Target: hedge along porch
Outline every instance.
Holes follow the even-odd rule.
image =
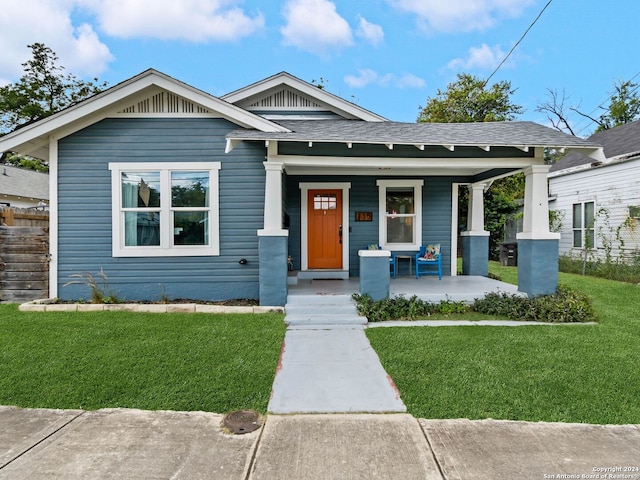
[[[229,144],[264,142],[267,151],[266,172],[273,177],[273,188],[265,193],[265,230],[276,231],[280,229],[287,238],[289,255],[300,278],[344,278],[361,275],[359,251],[376,242],[384,249],[402,255],[415,255],[421,245],[439,243],[442,247],[445,275],[456,275],[458,189],[460,185],[470,185],[469,217],[466,231],[462,232],[463,274],[487,276],[488,270],[488,232],[484,230],[483,196],[493,180],[520,172],[525,172],[526,184],[524,231],[521,235],[522,248],[519,273],[519,290],[531,295],[551,293],[557,288],[557,251],[554,255],[553,241],[557,241],[542,218],[548,217],[546,171],[543,158],[544,147],[579,148],[597,156],[599,151],[596,146],[530,122],[467,124],[403,124],[388,122],[361,122],[340,120],[308,121],[287,120],[280,123],[290,129],[288,133],[264,133],[255,131],[237,130],[226,136]],[[311,237],[321,237],[335,263],[316,266]],[[389,195],[395,193],[410,197],[414,208],[409,212],[388,212]],[[315,208],[326,219],[329,212],[339,215],[325,222],[324,229],[317,234],[311,218]],[[398,240],[393,225],[399,218],[410,231]],[[286,281],[273,279],[270,283],[279,282],[281,292],[287,292]],[[555,265],[555,279],[547,270]]]

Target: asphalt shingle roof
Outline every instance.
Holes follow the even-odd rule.
[[[2,164],[0,164],[0,194],[45,200],[49,200],[49,175],[31,170],[24,169]]]
[[[589,137],[588,140],[602,145],[605,157],[610,158],[633,153],[640,152],[640,120],[611,129],[598,132]],[[550,169],[551,172],[563,170],[570,168],[592,163],[594,160],[578,152],[571,152],[566,155]]]
[[[551,128],[532,122],[441,123],[368,122],[353,120],[288,120],[276,122],[293,131],[291,133],[283,132],[262,132],[254,130],[239,129],[229,133],[226,138],[244,140],[263,140],[333,142],[413,144],[435,145],[480,146],[488,145],[497,146],[540,146],[593,148],[601,146],[596,142],[568,135]]]

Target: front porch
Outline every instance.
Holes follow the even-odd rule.
[[[481,276],[468,276],[445,276],[440,280],[436,277],[422,277],[418,280],[414,277],[399,277],[395,279],[390,278],[390,296],[404,295],[408,297],[415,295],[420,299],[436,303],[442,300],[473,302],[477,298],[481,298],[491,292],[505,292],[511,294],[518,293],[518,286]],[[288,296],[314,295],[325,296],[351,295],[360,291],[360,279],[355,276],[345,280],[299,280],[296,285],[289,285]]]

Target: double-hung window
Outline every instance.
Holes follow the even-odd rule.
[[[583,249],[591,249],[595,248],[595,237],[594,233],[595,215],[595,202],[582,202],[580,203],[573,204],[572,227],[573,225],[573,247]]]
[[[193,162],[189,163],[109,163],[112,174],[112,199],[113,257],[192,256],[219,255],[218,175],[220,167],[220,162]]]
[[[377,184],[379,188],[379,242],[382,247],[393,250],[416,250],[422,245],[422,180],[378,180]]]

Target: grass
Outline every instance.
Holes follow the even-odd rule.
[[[59,313],[19,312],[16,304],[0,304],[0,404],[24,407],[91,409],[119,407],[161,410],[205,411],[222,413],[247,408],[265,412],[267,407],[285,328],[280,314],[248,315],[152,314],[123,312]]]
[[[562,326],[404,328],[367,329],[366,333],[387,371],[394,380],[410,413],[420,418],[487,418],[534,421],[550,421],[607,424],[640,423],[640,383],[636,380],[640,367],[640,317],[637,312],[640,301],[640,286],[631,284],[561,273],[559,279],[561,283],[590,294],[601,323],[591,326],[578,325]],[[517,282],[517,269],[492,262],[489,270],[506,281]]]

